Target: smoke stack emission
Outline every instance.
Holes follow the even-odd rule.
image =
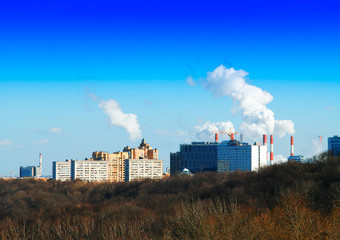
[[[241,133],[240,136],[240,142],[243,143],[243,133]]]
[[[274,160],[273,145],[273,135],[270,135],[270,165],[273,165]]]
[[[291,147],[290,145],[291,156],[294,156],[294,138],[295,137],[291,136]]]
[[[215,133],[215,142],[218,142],[218,133]]]
[[[273,96],[264,90],[254,85],[247,83],[247,77],[248,73],[243,70],[236,70],[233,68],[226,68],[225,66],[221,65],[211,72],[208,72],[207,76],[203,81],[203,85],[207,90],[212,92],[215,97],[229,96],[234,101],[235,105],[231,112],[234,113],[241,112],[242,120],[239,129],[244,133],[246,137],[255,139],[259,137],[264,133],[273,134],[277,137],[282,138],[286,133],[293,135],[295,131],[294,128],[294,123],[290,120],[279,120],[275,119],[273,111],[266,106],[273,100]]]

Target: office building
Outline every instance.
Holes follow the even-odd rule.
[[[267,165],[267,144],[255,143],[252,145],[232,139],[225,141],[219,142],[217,137],[215,142],[193,142],[190,144],[180,144],[180,151],[175,153],[170,153],[170,172],[172,176],[178,174],[185,168],[194,174],[198,172],[210,171],[221,172],[229,171],[230,172],[238,170],[243,171],[255,171]]]
[[[242,143],[233,139],[232,141],[222,141],[217,147],[217,172],[224,172],[228,171],[232,172],[237,170],[242,171],[257,171],[258,169],[267,165],[267,146],[264,146],[259,143],[254,143],[252,146],[247,143]]]
[[[34,166],[21,166],[20,169],[20,175],[19,173],[20,178],[22,178],[35,177],[36,175],[36,167]]]
[[[330,151],[330,153],[334,156],[339,156],[340,154],[340,136],[332,136],[334,137],[329,137],[328,140],[328,151]]]
[[[185,168],[189,169],[191,173],[194,173],[206,171],[217,171],[217,148],[218,142],[193,142],[190,144],[180,144],[180,151],[175,153],[170,153],[170,171],[171,175],[181,172]]]
[[[303,160],[303,156],[301,155],[293,155],[289,156],[287,160],[289,161],[302,162]]]

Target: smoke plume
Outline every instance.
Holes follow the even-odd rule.
[[[142,134],[141,129],[140,131],[140,126],[137,119],[137,115],[130,113],[129,114],[123,113],[121,109],[119,104],[115,100],[109,99],[111,100],[105,101],[104,100],[99,103],[99,106],[104,112],[108,117],[111,125],[122,127],[128,132],[131,141],[135,141],[141,138]]]
[[[208,120],[204,125],[200,126],[195,126],[196,134],[196,138],[200,140],[204,140],[208,139],[213,140],[214,138],[214,133],[217,131],[225,131],[229,132],[230,131],[234,132],[234,128],[232,123],[230,121],[224,122],[222,122],[210,123]]]
[[[230,96],[237,105],[232,110],[233,113],[240,112],[243,120],[240,126],[240,130],[244,133],[246,137],[256,138],[264,134],[273,134],[280,138],[287,134],[294,134],[294,123],[290,120],[276,120],[274,117],[274,112],[266,107],[273,99],[272,95],[258,87],[248,84],[244,78],[249,74],[243,70],[236,70],[233,68],[227,68],[221,65],[213,71],[208,73],[207,77],[204,81],[204,87],[213,93],[215,97]]]
[[[321,153],[322,151],[322,142],[321,142],[319,137],[317,138],[312,139],[313,151],[313,155],[317,155]]]

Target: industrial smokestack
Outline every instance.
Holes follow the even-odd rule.
[[[294,156],[294,138],[295,137],[291,136],[291,143],[290,150],[291,154],[289,155]]]
[[[263,145],[266,146],[267,146],[267,136],[265,133],[263,136]]]
[[[273,165],[274,160],[273,145],[273,135],[270,135],[270,165]]]
[[[218,133],[215,133],[215,142],[218,142]]]
[[[39,157],[39,166],[42,167],[42,154],[40,152]]]

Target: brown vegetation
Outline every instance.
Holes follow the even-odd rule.
[[[40,182],[29,180],[0,181],[0,239],[161,239],[340,239],[340,159],[331,158],[323,153],[308,164],[294,163],[286,163],[265,168],[258,172],[237,172],[229,174],[220,174],[208,172],[189,177],[173,177],[158,181],[148,181],[125,183],[105,183],[63,182],[54,181]]]

